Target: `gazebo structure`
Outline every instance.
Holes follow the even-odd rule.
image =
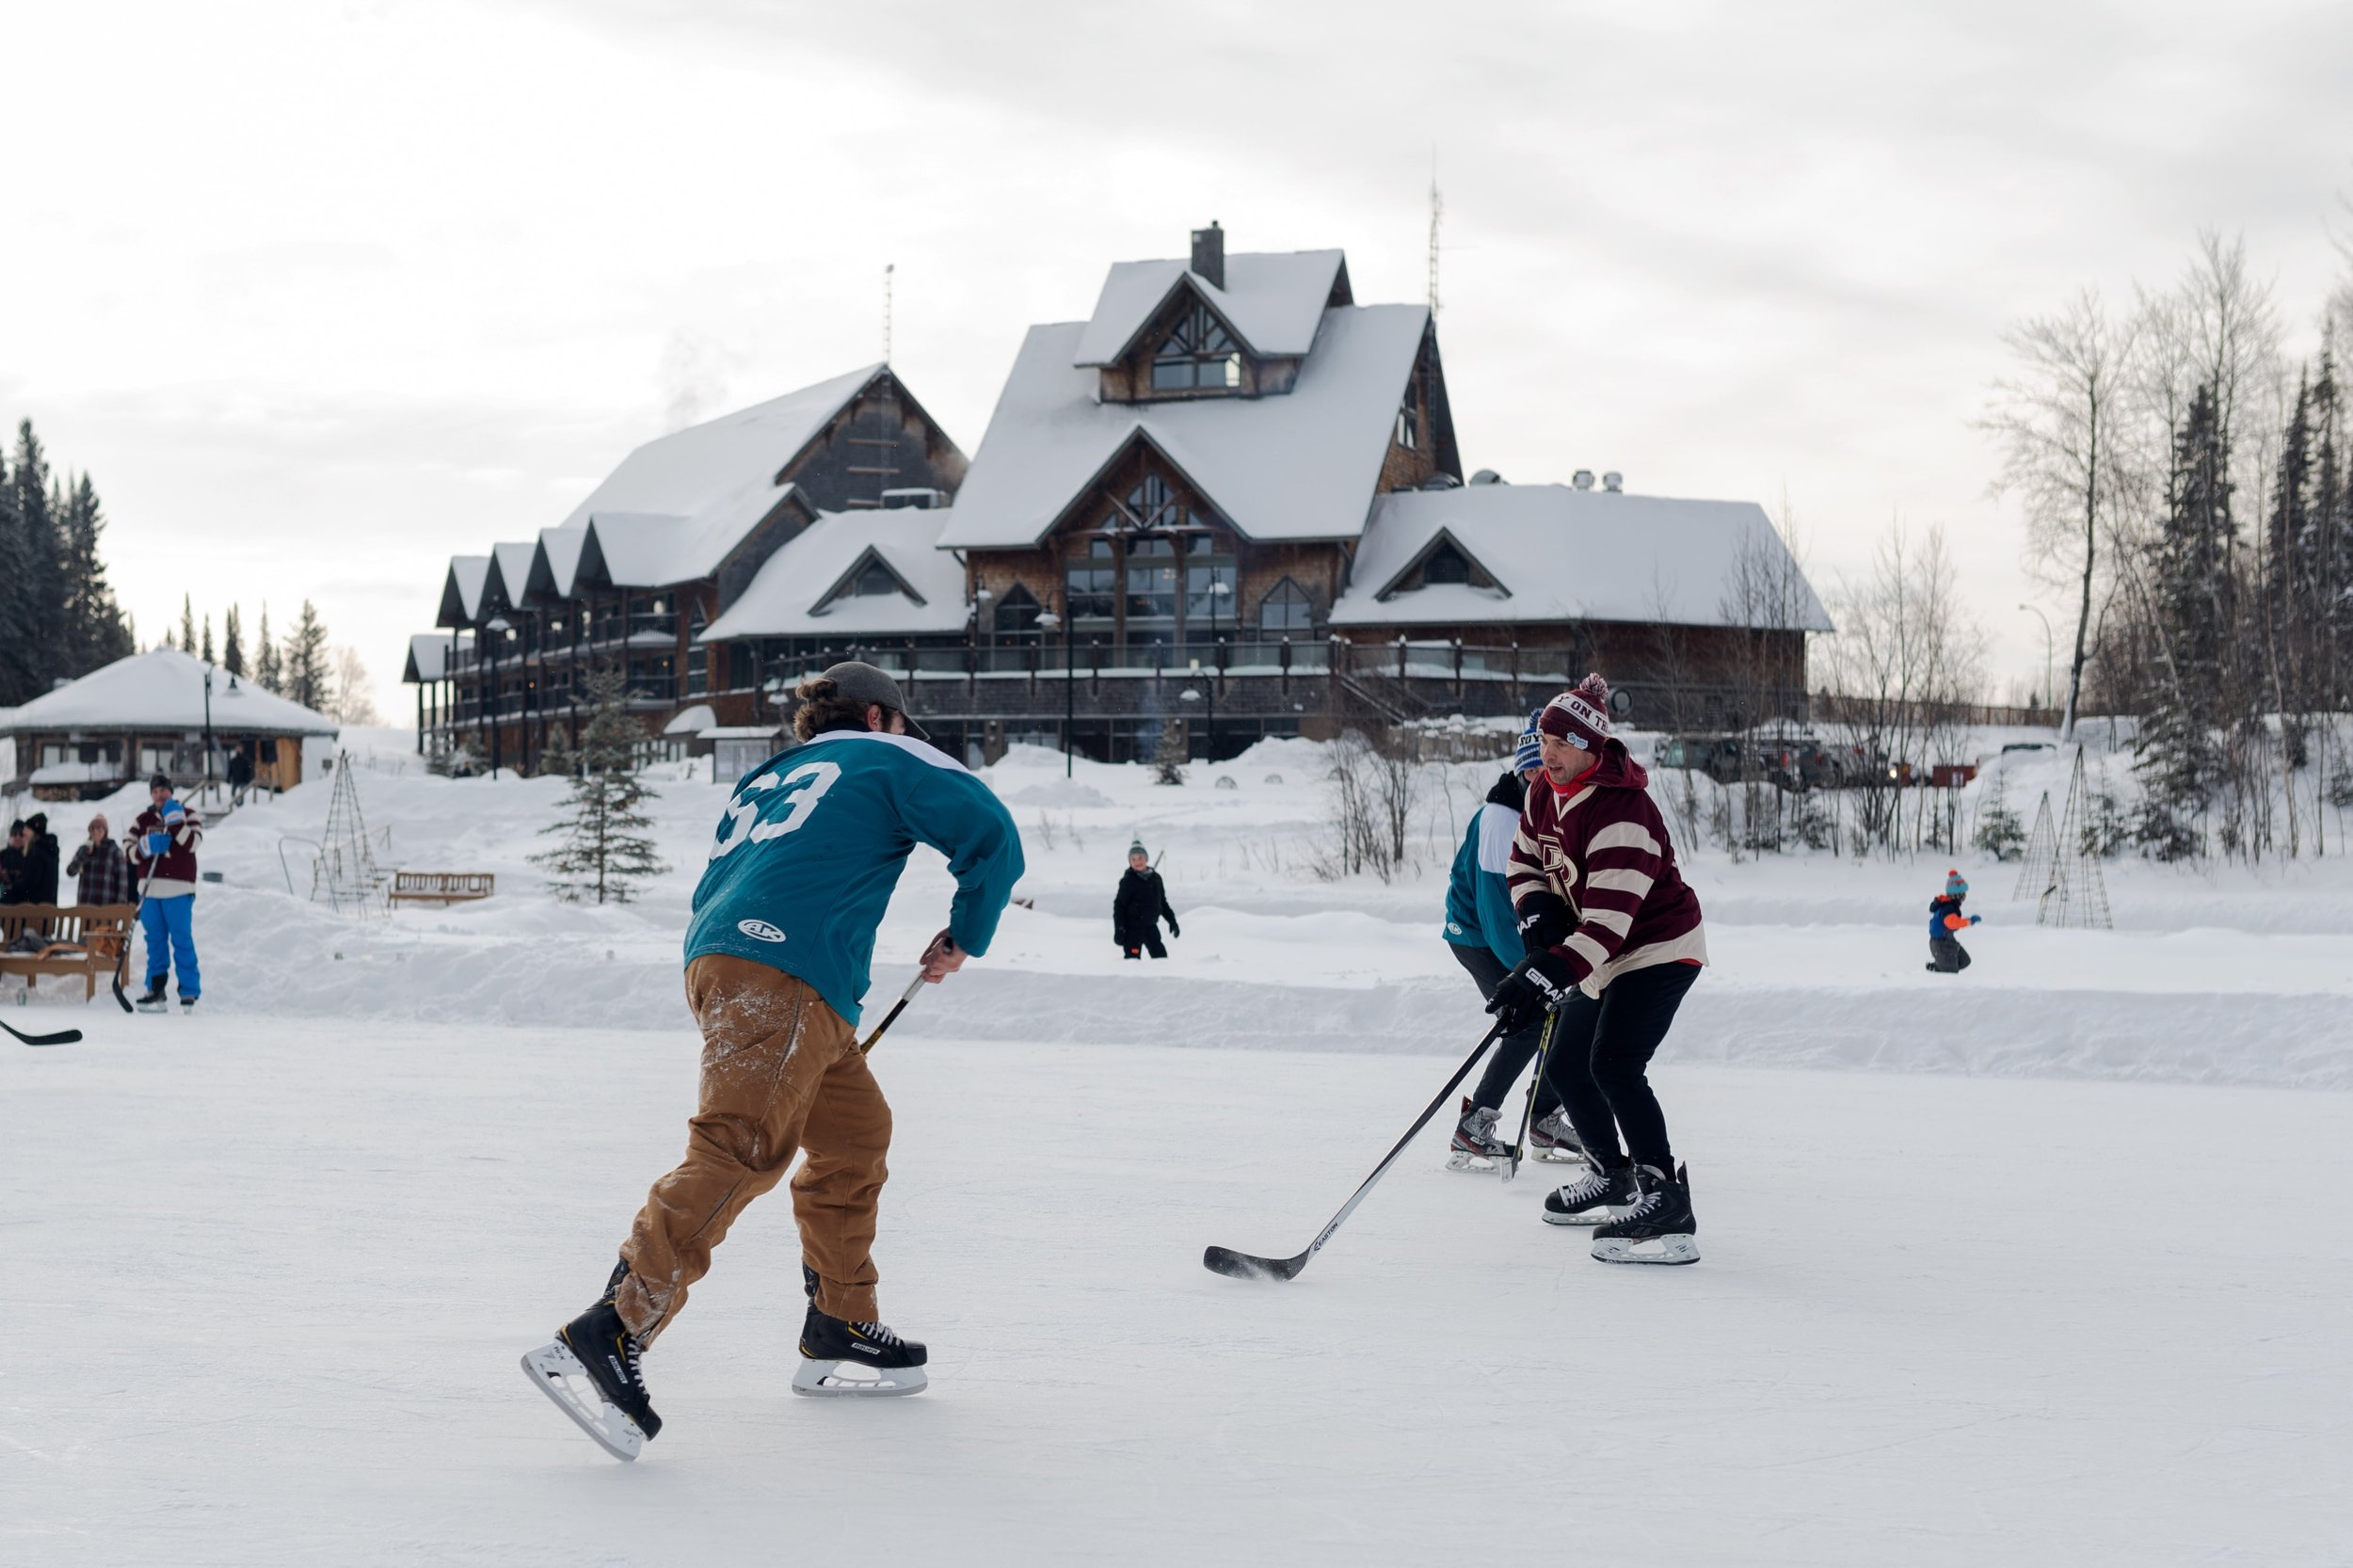
[[[5,785],[54,802],[102,798],[133,780],[162,771],[178,782],[224,777],[228,758],[242,746],[253,760],[255,783],[279,790],[299,783],[304,776],[303,742],[335,738],[336,721],[184,652],[160,648],[120,659],[0,715],[0,735],[14,741],[14,775]]]

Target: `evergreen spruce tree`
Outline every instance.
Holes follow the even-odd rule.
[[[28,420],[21,421],[10,477],[20,546],[14,565],[20,570],[15,632],[30,640],[21,647],[19,660],[26,683],[16,699],[21,702],[48,690],[54,679],[66,673],[63,642],[63,578],[61,552],[56,522],[56,499],[45,453]]]
[[[2192,824],[2222,774],[2216,730],[2231,717],[2225,707],[2226,640],[2236,624],[2235,586],[2229,557],[2236,528],[2232,517],[2228,440],[2220,427],[2214,388],[2201,384],[2174,440],[2167,487],[2167,505],[2154,547],[2154,692],[2136,742],[2136,768],[2144,782],[2143,809],[2135,836],[2159,859],[2174,860],[2198,855],[2201,841]]]
[[[194,654],[197,648],[196,630],[190,596],[184,593],[184,605],[177,645],[181,651]]]
[[[311,600],[305,599],[296,628],[284,639],[279,688],[280,694],[303,706],[321,711],[332,700],[332,674],[327,648],[327,632]]]
[[[627,683],[622,672],[605,667],[590,674],[584,684],[594,713],[582,736],[580,770],[566,796],[563,815],[540,832],[562,837],[556,848],[531,856],[533,862],[549,870],[552,888],[567,902],[627,903],[635,894],[634,883],[668,869],[657,860],[651,840],[644,835],[652,821],[640,808],[654,795],[643,783],[638,771],[637,745],[644,732],[627,712]]]
[[[5,452],[0,452],[0,707],[18,705],[35,696],[31,659],[32,634],[26,541]]]
[[[202,622],[200,657],[207,664],[216,664],[210,614],[208,613]]]
[[[99,542],[105,521],[98,497],[87,472],[67,485],[61,519],[65,563],[65,619],[69,674],[79,676],[136,650],[134,638],[108,583]]]
[[[267,692],[282,695],[282,665],[280,653],[271,636],[265,600],[262,607],[257,632],[254,680]]]
[[[221,665],[230,675],[241,677],[247,674],[241,637],[240,612],[233,602],[225,612]]]
[[[1154,769],[1154,782],[1163,785],[1181,785],[1185,779],[1184,767],[1189,759],[1183,725],[1177,719],[1163,720],[1151,761]]]
[[[570,742],[568,726],[559,723],[553,726],[538,758],[538,773],[539,776],[572,777],[578,770],[579,759]]]

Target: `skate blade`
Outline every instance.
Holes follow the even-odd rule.
[[[1612,1263],[1678,1265],[1695,1263],[1701,1256],[1693,1234],[1671,1234],[1654,1238],[1595,1238],[1591,1254],[1597,1260]]]
[[[606,1400],[571,1351],[559,1340],[524,1354],[520,1363],[531,1381],[606,1451],[621,1461],[633,1462],[645,1447],[646,1435],[632,1417]]]
[[[1557,1213],[1549,1209],[1545,1210],[1543,1216],[1545,1223],[1559,1226],[1580,1227],[1593,1227],[1611,1224],[1625,1217],[1630,1206],[1598,1206],[1594,1208],[1567,1213]]]
[[[794,1393],[815,1397],[878,1397],[909,1395],[920,1392],[928,1385],[924,1367],[876,1368],[858,1362],[802,1358],[791,1383]]]
[[[1543,1162],[1586,1164],[1583,1155],[1568,1148],[1552,1145],[1539,1145],[1534,1148],[1532,1158]]]
[[[1475,1174],[1492,1174],[1499,1167],[1494,1158],[1458,1149],[1450,1151],[1444,1164],[1444,1170]]]

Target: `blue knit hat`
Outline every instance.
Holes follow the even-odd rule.
[[[1538,725],[1544,709],[1540,708],[1530,712],[1525,730],[1516,740],[1513,771],[1523,773],[1543,767]]]
[[[1956,869],[1949,871],[1945,891],[1947,897],[1964,897],[1968,892],[1969,885]]]

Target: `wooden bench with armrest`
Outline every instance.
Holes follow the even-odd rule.
[[[134,904],[98,906],[30,904],[0,905],[0,974],[83,976],[87,1000],[93,998],[102,980],[111,984],[137,911]],[[32,951],[16,951],[28,934],[41,945]]]
[[[390,898],[394,903],[433,903],[442,904],[484,899],[492,895],[495,884],[495,873],[475,873],[401,871],[395,872]]]

